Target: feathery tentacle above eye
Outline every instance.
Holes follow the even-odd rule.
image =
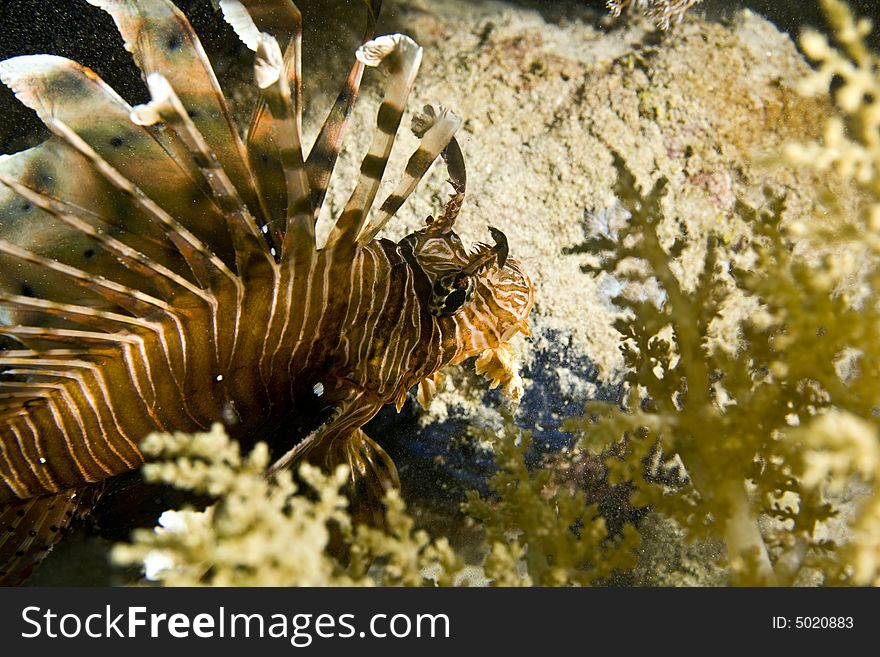
[[[428,222],[427,231],[431,233],[442,234],[448,233],[452,230],[460,212],[465,197],[467,178],[463,154],[457,140],[453,137],[441,154],[445,161],[449,178],[449,182],[453,188],[453,192],[448,201],[441,216]]]

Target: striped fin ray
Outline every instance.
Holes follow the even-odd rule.
[[[22,452],[10,459],[9,467],[17,477],[17,483],[24,484],[32,495],[47,492],[56,492],[66,487],[86,482],[93,483],[130,469],[129,462],[100,435],[92,417],[86,419],[84,412],[92,414],[95,410],[84,405],[83,398],[75,393],[82,392],[71,379],[64,382],[50,379],[46,382],[0,382],[0,404],[9,406],[9,410],[21,409],[21,421],[15,438]],[[15,432],[15,428],[6,417],[0,439],[5,439],[10,431]],[[6,497],[0,490],[0,503]]]
[[[52,137],[41,145],[10,156],[0,156],[0,177],[13,180],[54,199],[62,197],[74,208],[85,208],[90,199],[94,199],[88,213],[109,223],[114,221],[117,211],[131,209],[94,174],[82,159],[57,138]],[[115,259],[94,249],[93,240],[70,228],[6,186],[0,184],[0,237],[42,255],[54,257],[69,264],[88,265],[98,272],[109,271],[117,266]],[[60,300],[106,304],[105,300],[81,287],[71,286],[65,277],[15,261],[0,258],[0,291],[37,296],[53,295]],[[0,323],[14,323],[24,318],[0,312]],[[67,174],[79,168],[78,185],[73,184],[75,178]]]
[[[314,223],[312,217],[309,183],[302,154],[301,133],[301,109],[294,106],[288,81],[284,75],[281,51],[277,41],[267,34],[260,34],[255,67],[257,84],[263,91],[265,100],[275,125],[277,144],[285,181],[287,204],[286,214],[287,220],[281,255],[292,248],[291,241],[304,242],[315,248]]]
[[[150,286],[161,291],[164,302],[174,301],[177,306],[190,307],[200,302],[205,311],[201,315],[206,317],[213,339],[208,341],[186,335],[191,332],[183,321],[179,320],[172,314],[172,321],[178,332],[178,340],[173,348],[182,357],[178,377],[188,383],[193,383],[200,372],[203,378],[219,370],[218,363],[223,357],[219,352],[218,341],[222,328],[218,326],[217,299],[210,291],[206,291],[135,249],[125,242],[109,235],[99,226],[94,226],[81,218],[56,207],[58,203],[0,175],[0,181],[10,186],[43,210],[84,234],[92,237],[99,246],[111,254],[130,271],[150,282]],[[55,304],[41,299],[28,301],[28,297],[18,297],[15,305],[32,313],[40,310],[70,320],[100,325],[104,322],[121,323],[128,327],[150,327],[158,335],[162,329],[153,323],[140,320],[125,321],[125,316],[82,307],[81,311],[69,304]],[[188,360],[206,364],[198,368],[188,367]],[[230,352],[224,359],[232,357]],[[197,381],[204,385],[206,381]]]
[[[289,48],[293,46],[293,42],[302,31],[302,16],[296,4],[290,0],[220,0],[219,4],[225,20],[233,29],[242,42],[251,50],[256,51],[260,34],[265,33],[269,34],[277,40],[279,44],[290,44]],[[296,72],[290,70],[290,80],[292,83]]]
[[[436,112],[432,106],[426,106],[422,114],[416,116],[413,120],[413,130],[421,139],[420,145],[410,158],[406,166],[404,176],[398,186],[381,205],[378,215],[368,224],[359,238],[359,243],[363,245],[372,240],[406,201],[436,159],[447,147],[461,123],[461,118],[442,106]]]
[[[152,358],[144,338],[140,336],[36,326],[0,327],[0,333],[12,336],[26,344],[36,341],[59,342],[76,345],[85,344],[110,345],[137,351],[139,355],[137,359],[147,386],[155,393],[156,377],[148,370],[158,366],[157,373],[162,370],[162,363],[166,363],[169,379],[176,390],[175,395],[184,411],[182,418],[188,425],[194,421],[189,407],[201,399],[188,399],[182,394],[181,385],[185,378],[195,376],[194,368],[186,368],[185,359],[187,346],[192,345],[196,349],[198,341],[186,337],[189,332],[185,328],[180,315],[166,302],[139,291],[37,255],[0,239],[0,253],[28,262],[65,275],[77,283],[91,289],[136,316],[144,318],[162,316],[169,320],[167,328],[165,322],[144,322],[142,326],[154,333],[156,346],[163,358]],[[177,416],[173,407],[164,411]],[[138,377],[133,373],[131,379],[136,383]],[[213,359],[208,359],[205,365],[211,363]],[[208,376],[202,372],[202,378]]]
[[[77,349],[16,350],[0,353],[0,368],[21,368],[39,370],[50,368],[63,368],[69,372],[82,371],[82,379],[94,398],[104,400],[94,406],[105,406],[108,410],[112,423],[119,428],[120,433],[127,442],[131,442],[127,431],[123,431],[121,421],[128,427],[141,427],[143,431],[158,430],[168,430],[156,413],[156,394],[149,379],[145,379],[144,368],[138,367],[136,362],[124,349],[121,358],[119,351],[113,348],[103,348],[93,347],[85,350],[81,344]],[[130,380],[132,385],[110,386],[108,382]],[[140,453],[132,442],[135,454],[140,458]]]
[[[64,276],[78,284],[97,293],[116,305],[139,317],[151,317],[158,313],[173,319],[175,313],[173,308],[165,301],[152,296],[144,292],[83,270],[34,253],[5,240],[0,239],[0,252],[11,257],[46,269]]]
[[[52,301],[39,298],[28,297],[17,295],[8,295],[0,293],[0,305],[12,305],[29,309],[35,312],[61,316],[73,322],[98,328],[106,328],[116,325],[134,330],[139,329],[155,330],[155,322],[114,312],[92,308],[92,307]],[[17,327],[8,327],[9,331],[14,331]]]
[[[216,229],[224,224],[222,215],[211,197],[211,191],[192,159],[177,141],[158,131],[134,124],[131,120],[132,107],[122,99],[93,72],[74,62],[61,57],[46,55],[25,55],[0,62],[0,79],[11,88],[21,102],[35,111],[43,122],[60,121],[66,125],[124,177],[138,185],[143,192],[203,239],[209,238],[213,250],[223,259],[232,256],[232,246],[228,235]],[[161,237],[161,232],[138,214],[130,217],[121,215],[116,222],[140,233]],[[77,168],[69,171],[58,170],[57,175],[68,178],[76,178]]]
[[[44,369],[35,373],[28,373],[28,381],[0,381],[0,398],[21,396],[24,403],[33,405],[40,398],[57,402],[60,411],[68,417],[71,429],[67,435],[85,448],[80,457],[82,463],[87,463],[91,480],[96,481],[131,469],[139,463],[141,459],[133,458],[116,448],[117,435],[111,435],[98,410],[92,405],[87,391],[76,377],[63,372]],[[4,375],[17,374],[17,370],[9,370]]]
[[[150,279],[154,286],[158,280],[166,281],[171,285],[157,286],[165,292],[165,298],[172,298],[184,290],[206,302],[210,302],[210,293],[205,292],[188,280],[142,253],[128,244],[108,234],[106,227],[96,226],[76,214],[65,211],[62,204],[32,190],[14,180],[0,174],[0,182],[12,188],[23,197],[55,218],[96,241],[120,261],[141,276],[159,275]]]
[[[201,300],[209,309],[216,358],[218,362],[228,362],[237,336],[243,287],[241,280],[199,239],[179,223],[108,163],[62,122],[52,119],[47,124],[51,129],[92,163],[93,167],[113,188],[121,192],[166,230],[165,235],[186,262],[189,268],[206,289],[199,289],[160,262],[151,262],[149,257],[139,251],[140,245],[129,240],[120,245],[119,240],[106,236],[106,226],[93,226],[83,221],[84,212],[64,205],[0,173],[0,181],[52,216],[59,218],[81,235],[87,235],[105,244],[107,250],[132,264],[134,270],[148,275],[147,280],[155,280],[150,274],[155,272]],[[224,301],[222,315],[220,299]],[[228,325],[232,330],[223,330]]]
[[[168,80],[160,74],[152,73],[147,80],[152,97],[151,103],[135,107],[131,114],[132,122],[141,125],[154,125],[161,122],[167,123],[189,150],[192,157],[210,185],[215,198],[227,223],[234,244],[236,263],[240,273],[250,270],[254,265],[275,265],[266,248],[254,217],[246,206],[215,153],[191,118]]]
[[[350,114],[357,98],[365,66],[357,56],[343,87],[336,99],[306,160],[306,167],[310,183],[315,221],[319,214],[329,186],[331,176],[343,142]],[[362,43],[367,43],[374,38],[376,24],[381,7],[381,0],[366,0],[368,11],[367,25]]]
[[[15,501],[0,505],[0,586],[14,586],[24,581],[46,556],[54,545],[63,537],[73,519],[89,510],[101,493],[102,486],[94,486],[69,489],[55,494]]]
[[[248,48],[257,53],[259,67],[259,48],[267,33],[279,44],[288,44],[281,60],[279,76],[287,82],[293,108],[292,113],[296,140],[301,142],[302,128],[302,15],[292,0],[220,0],[220,6],[225,19]],[[286,194],[289,180],[284,174],[285,168],[282,145],[275,142],[286,137],[280,131],[274,130],[265,97],[259,99],[253,111],[247,135],[247,150],[251,165],[259,178],[261,191],[268,215],[265,231],[276,249],[280,249],[288,215],[284,210],[291,205]]]
[[[396,34],[377,38],[358,49],[357,56],[367,67],[383,65],[389,77],[384,98],[378,110],[377,123],[370,148],[362,162],[360,176],[345,208],[331,231],[327,243],[329,247],[339,244],[354,245],[361,230],[378,189],[404,110],[406,103],[421,61],[423,49],[406,35]]]
[[[169,0],[88,0],[91,4],[104,10],[112,16],[128,50],[146,79],[156,73],[164,75],[178,94],[182,104],[253,215],[265,224],[266,215],[242,142],[216,77],[199,39],[186,18]]]

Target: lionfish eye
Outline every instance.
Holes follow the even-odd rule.
[[[431,300],[429,308],[433,315],[441,316],[453,314],[462,308],[470,299],[473,295],[476,285],[474,277],[462,271],[458,271],[440,278],[433,287]]]

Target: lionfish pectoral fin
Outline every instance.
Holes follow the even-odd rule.
[[[342,462],[350,467],[350,478],[348,494],[350,499],[349,511],[354,523],[365,524],[376,527],[384,527],[385,523],[384,497],[389,490],[399,488],[400,482],[396,466],[389,455],[361,429],[356,429],[349,436],[335,440],[329,445],[325,455],[325,467],[333,468]]]
[[[276,461],[266,472],[270,477],[282,469],[306,461],[319,466],[330,473],[340,464],[348,465],[350,474],[349,493],[353,520],[381,526],[384,522],[383,499],[387,490],[401,486],[395,463],[382,448],[362,431],[361,427],[375,415],[383,405],[369,391],[353,388],[346,392],[331,418]]]
[[[70,489],[54,494],[10,502],[0,505],[0,586],[14,586],[23,583],[48,554],[54,545],[62,538],[72,519],[89,512],[101,492],[101,486]]]
[[[267,470],[266,476],[270,477],[281,470],[306,460],[319,465],[325,465],[323,457],[334,441],[346,437],[369,421],[384,405],[373,394],[356,386],[347,386],[336,391],[335,407],[329,419],[311,432],[297,444],[273,463]]]
[[[350,474],[349,487],[350,511],[353,521],[380,527],[384,526],[384,511],[383,498],[390,489],[400,487],[399,475],[392,459],[381,447],[358,427],[346,435],[323,439],[315,431],[272,465],[267,472],[267,476],[271,476],[284,468],[306,461],[318,465],[327,471],[332,471],[340,464],[348,465]]]

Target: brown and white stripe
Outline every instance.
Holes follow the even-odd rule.
[[[305,435],[283,435],[274,446],[280,455],[271,472],[304,457],[326,465],[347,462],[366,496],[354,502],[356,515],[375,518],[383,490],[398,483],[393,461],[360,428],[387,403],[402,404],[408,390],[421,381],[432,381],[442,367],[496,347],[524,326],[532,303],[532,284],[516,262],[495,246],[468,254],[452,229],[464,196],[464,163],[453,135],[460,122],[450,111],[431,109],[416,119],[422,142],[409,161],[399,186],[368,219],[421,59],[422,49],[402,34],[365,42],[309,156],[303,154],[301,123],[301,18],[290,0],[222,0],[223,13],[255,55],[255,77],[262,94],[242,141],[193,29],[169,0],[90,0],[111,14],[147,80],[153,100],[132,109],[90,70],[57,56],[31,55],[0,62],[0,78],[43,119],[55,136],[31,151],[0,160],[0,218],[0,268],[16,274],[0,281],[0,331],[17,345],[0,353],[0,517],[12,530],[0,534],[0,582],[21,580],[58,537],[62,521],[87,508],[105,481],[142,464],[139,441],[151,431],[195,431],[223,421],[232,435],[249,441],[266,426],[303,426]],[[323,248],[316,247],[314,229],[365,65],[385,68],[387,89],[378,111],[373,139],[354,190]],[[377,237],[440,154],[446,161],[455,192],[440,219],[396,244]],[[455,307],[435,315],[432,304],[450,273],[465,277],[469,296],[458,290]],[[35,213],[59,230],[57,243],[39,234]],[[369,4],[367,33],[371,38],[380,2]],[[124,213],[93,200],[110,197]],[[78,164],[63,171],[51,168],[58,161]],[[78,190],[78,176],[93,195]]]

